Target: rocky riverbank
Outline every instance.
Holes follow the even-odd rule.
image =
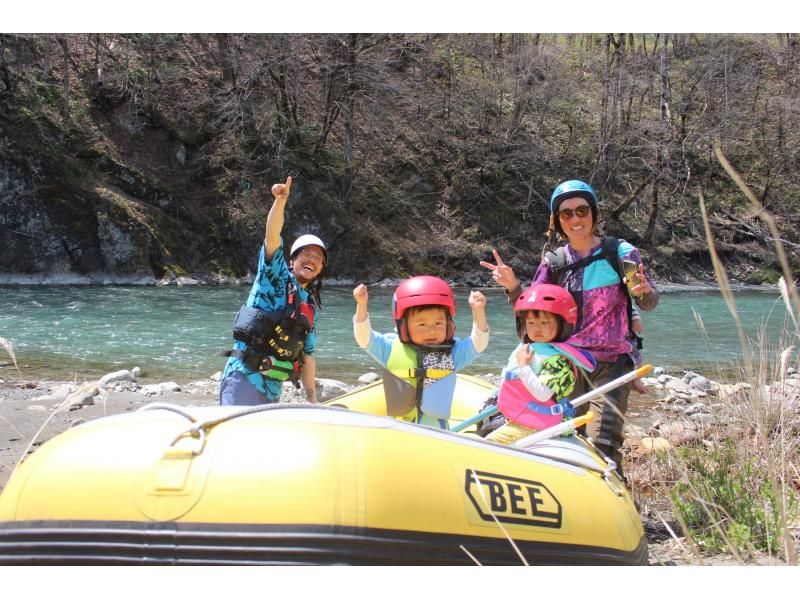
[[[95,381],[82,384],[48,381],[0,380],[0,491],[4,487],[16,463],[28,452],[65,430],[95,418],[134,411],[152,402],[166,402],[180,406],[210,406],[218,403],[219,372],[208,378],[180,385],[170,381],[141,385],[139,367],[110,373]],[[625,432],[626,472],[636,498],[639,481],[637,465],[656,452],[668,452],[681,445],[703,443],[714,433],[727,426],[737,425],[728,407],[732,402],[745,401],[753,389],[746,383],[727,384],[714,381],[692,372],[674,376],[657,368],[652,377],[644,379],[646,394],[632,393]],[[650,542],[651,564],[698,564],[698,559],[690,551],[669,506],[650,502],[638,495],[642,520]],[[800,373],[790,369],[782,382],[759,390],[776,401],[794,401],[800,390]],[[354,386],[330,379],[318,379],[318,397],[324,402],[377,379],[377,374],[367,373]],[[302,402],[302,395],[289,383],[285,383],[281,402]],[[701,560],[705,564],[740,564],[731,557],[722,556]],[[496,375],[485,375],[486,379],[496,384],[499,380]],[[770,563],[769,559],[761,559],[758,564]]]

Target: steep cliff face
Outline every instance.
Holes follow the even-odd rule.
[[[122,161],[127,148],[116,143],[113,136],[90,138],[76,130],[64,131],[43,116],[26,114],[19,106],[5,104],[0,114],[0,282],[111,282],[150,283],[165,276],[186,274],[199,267],[204,272],[224,268],[224,259],[209,267],[202,267],[209,253],[197,251],[198,225],[205,229],[203,237],[208,239],[207,215],[191,206],[181,206],[165,182]]]
[[[124,281],[153,280],[154,266],[163,260],[164,252],[148,223],[155,215],[136,209],[136,201],[111,188],[92,185],[88,167],[74,176],[68,176],[69,161],[55,163],[48,155],[39,155],[4,135],[0,144],[0,234],[3,250],[0,254],[0,269],[10,280],[39,277],[45,280],[68,282],[115,280]]]

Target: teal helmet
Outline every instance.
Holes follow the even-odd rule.
[[[591,186],[584,182],[579,180],[574,179],[562,182],[555,188],[551,196],[550,203],[550,211],[554,218],[556,230],[563,235],[559,219],[557,216],[558,209],[561,203],[566,200],[575,197],[581,197],[587,200],[592,212],[592,220],[593,224],[597,224],[599,214],[598,201],[594,191]]]

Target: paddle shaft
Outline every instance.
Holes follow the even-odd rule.
[[[571,403],[574,408],[587,402],[609,391],[648,373],[654,368],[649,364],[645,364],[639,368],[610,381],[572,400]]]
[[[574,399],[570,403],[574,408],[587,402],[613,389],[648,373],[652,370],[652,365],[646,364],[639,368],[606,383]],[[454,432],[458,432],[496,413],[498,409],[496,405],[488,408],[476,415],[451,428],[450,431]]]
[[[574,429],[590,422],[593,418],[593,413],[589,412],[570,420],[565,421],[525,437],[515,442],[510,445],[516,448],[526,448],[546,439],[574,430]]]
[[[493,415],[498,412],[498,406],[494,405],[471,417],[459,424],[449,429],[452,432],[458,432],[484,419]]]

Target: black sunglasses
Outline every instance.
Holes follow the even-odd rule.
[[[582,205],[574,209],[575,210],[568,208],[560,209],[558,213],[560,220],[570,220],[575,216],[583,218],[589,215],[591,210],[590,206],[586,205]]]

